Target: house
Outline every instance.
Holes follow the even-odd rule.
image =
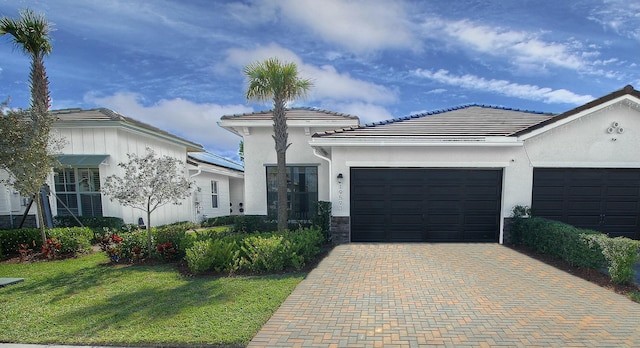
[[[289,218],[295,220],[309,220],[313,211],[314,201],[329,201],[330,184],[327,179],[331,172],[330,161],[314,154],[315,149],[308,145],[313,133],[344,127],[356,127],[359,123],[358,117],[328,111],[309,108],[294,108],[287,111],[288,139],[290,146],[287,152],[287,164],[289,171]],[[245,201],[245,214],[256,215],[265,215],[275,217],[277,213],[276,153],[272,137],[273,131],[272,113],[270,111],[220,117],[220,125],[243,138],[245,158],[244,164],[245,172],[244,187]]]
[[[190,176],[194,183],[194,192],[191,198],[195,216],[190,221],[199,222],[210,218],[229,215],[241,215],[244,211],[244,170],[242,165],[223,157],[207,152],[193,152],[188,154],[188,165]]]
[[[295,168],[307,163],[318,168],[318,199],[332,201],[332,231],[334,242],[504,242],[508,237],[508,222],[513,208],[518,205],[531,206],[537,215],[563,221],[581,227],[599,230],[615,236],[640,237],[640,144],[640,93],[630,85],[622,89],[558,115],[482,105],[468,105],[365,125],[329,127],[322,131],[311,128],[303,134],[293,117],[288,120],[294,136],[288,154],[288,165]],[[245,193],[257,201],[251,204],[251,214],[270,213],[271,195],[269,169],[273,166],[275,154],[265,148],[273,143],[267,114],[224,116],[219,124],[245,137]],[[321,118],[330,112],[308,112],[305,116]],[[357,122],[355,117],[342,115],[341,123]]]
[[[100,188],[107,177],[114,174],[121,175],[125,172],[117,163],[128,162],[127,153],[142,155],[151,147],[159,156],[165,155],[176,158],[184,163],[184,172],[195,182],[193,194],[177,206],[170,204],[158,208],[152,215],[152,226],[181,221],[199,221],[204,218],[228,215],[231,199],[242,202],[242,165],[206,152],[201,145],[104,108],[86,110],[80,109],[55,110],[51,113],[58,118],[52,129],[53,134],[64,139],[64,146],[58,159],[62,166],[55,169],[50,177],[49,184],[52,193],[49,198],[52,215],[103,216],[121,217],[126,223],[137,223],[145,214],[140,210],[124,206],[102,195]],[[0,191],[0,212],[2,228],[14,227],[18,216],[22,215],[27,201],[8,187]],[[29,212],[35,215],[35,207]]]

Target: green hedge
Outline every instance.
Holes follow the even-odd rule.
[[[514,244],[523,244],[541,253],[548,254],[566,261],[572,265],[596,269],[604,267],[606,262],[601,249],[598,245],[585,243],[581,235],[601,234],[600,232],[589,230],[580,229],[567,224],[542,218],[536,217],[525,218],[521,217],[514,217],[512,221],[511,231]]]
[[[61,245],[60,254],[71,255],[88,252],[91,247],[91,242],[94,236],[93,230],[86,228],[74,227],[72,228],[56,228],[46,231],[47,238],[56,238]],[[0,254],[6,256],[18,255],[19,244],[26,244],[35,252],[40,252],[42,247],[42,238],[39,229],[33,228],[28,228],[24,229],[0,230]]]
[[[201,233],[191,234],[188,238],[191,246],[187,246],[185,258],[192,272],[199,273],[210,270],[232,273],[236,271],[257,272],[278,272],[290,267],[300,270],[308,262],[314,259],[319,253],[324,240],[323,234],[319,228],[308,228],[295,231],[285,232],[270,232],[247,234],[225,235],[216,235]]]
[[[232,231],[238,233],[255,233],[259,231],[262,232],[274,232],[278,230],[277,221],[269,219],[268,216],[260,215],[238,215],[234,217],[234,222],[232,227]],[[295,230],[309,228],[313,225],[310,221],[304,222],[297,222],[289,221],[288,226],[288,230]]]
[[[121,229],[125,224],[122,218],[116,217],[102,217],[82,216],[78,216],[77,219],[81,222],[84,227],[88,227],[94,230],[100,232],[103,228],[116,229]],[[54,225],[57,227],[81,227],[77,220],[73,217],[69,216],[56,216],[54,219]]]
[[[610,238],[605,235],[584,235],[583,238],[589,245],[600,247],[604,256],[608,262],[608,269],[612,282],[621,284],[626,283],[632,283],[634,279],[635,271],[633,267],[640,259],[640,241],[630,239],[623,237]]]
[[[231,215],[229,216],[223,216],[205,219],[201,224],[202,227],[213,227],[220,226],[233,225],[235,221],[236,216]]]
[[[40,230],[36,228],[24,228],[22,229],[0,230],[0,254],[7,256],[17,255],[18,253],[19,244],[28,244],[32,250],[39,251],[42,246],[42,239]]]
[[[94,234],[93,230],[87,227],[71,227],[69,228],[55,228],[48,231],[46,236],[49,238],[56,238],[61,245],[60,253],[63,255],[71,255],[87,253],[91,250],[91,242],[94,238]]]

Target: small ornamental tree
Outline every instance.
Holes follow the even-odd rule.
[[[151,222],[151,214],[159,207],[169,203],[180,205],[182,200],[190,195],[190,188],[191,184],[184,175],[183,164],[179,159],[168,156],[157,157],[154,151],[150,148],[146,148],[146,154],[141,157],[135,154],[128,154],[129,162],[117,164],[125,170],[124,177],[113,175],[107,177],[101,191],[112,200],[117,200],[123,205],[132,207],[146,212],[148,250],[152,251]]]

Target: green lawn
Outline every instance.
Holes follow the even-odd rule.
[[[25,278],[24,282],[0,288],[0,342],[85,344],[90,345],[222,345],[245,346],[302,279],[304,274],[269,276],[215,278],[184,278],[172,265],[142,266],[103,266],[107,259],[103,252],[76,259],[26,264],[0,264],[0,277],[16,277]]]

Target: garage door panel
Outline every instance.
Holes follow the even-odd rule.
[[[533,197],[532,208],[535,215],[565,222],[579,227],[591,229],[609,233],[613,236],[632,236],[637,239],[640,228],[640,222],[638,218],[640,214],[640,169],[630,168],[536,168],[534,172]]]
[[[422,189],[422,185],[394,185],[390,187],[390,188],[387,192],[392,195],[416,195],[421,196]]]
[[[502,174],[502,170],[384,168],[351,168],[351,231],[352,241],[372,241],[372,235],[364,230],[372,224],[373,216],[384,215],[383,219],[377,218],[384,227],[377,227],[379,241],[463,241],[465,224],[472,224],[471,230],[483,230],[473,236],[474,241],[485,241],[496,242],[499,225]],[[469,211],[470,215],[466,218],[465,211]],[[478,236],[485,235],[484,240]]]
[[[416,224],[421,225],[423,220],[423,218],[422,214],[391,214],[390,217],[390,223],[395,224]]]
[[[639,205],[637,201],[631,201],[627,202],[621,201],[617,201],[619,202],[607,202],[605,205],[607,211],[616,212],[634,213],[640,210]],[[610,216],[612,214],[610,214],[606,216]]]

